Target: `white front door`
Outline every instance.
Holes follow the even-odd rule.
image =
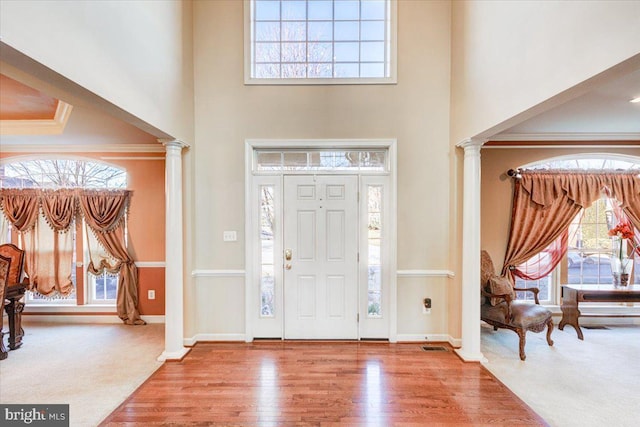
[[[357,200],[358,176],[323,176],[297,175],[284,177],[284,334],[286,339],[358,339],[358,204]]]

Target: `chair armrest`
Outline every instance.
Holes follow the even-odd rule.
[[[535,305],[536,304],[540,305],[538,295],[539,291],[540,292],[539,288],[535,287],[530,287],[532,288],[514,288],[515,291],[519,291],[526,292],[526,291],[533,292],[534,294]]]
[[[505,307],[506,311],[505,314],[505,318],[507,323],[511,322],[512,318],[511,307],[512,296],[509,294],[494,294],[487,292],[481,288],[481,294],[486,297],[491,298],[503,299],[506,303]]]

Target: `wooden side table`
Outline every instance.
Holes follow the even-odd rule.
[[[607,313],[599,314],[582,314],[578,307],[580,302],[640,302],[640,285],[633,285],[622,287],[615,287],[612,285],[562,285],[562,301],[561,308],[563,315],[558,327],[562,331],[565,325],[573,326],[580,340],[584,339],[582,331],[579,325],[579,317],[640,317],[640,315],[630,314],[611,314]]]

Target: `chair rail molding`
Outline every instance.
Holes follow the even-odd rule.
[[[198,269],[192,271],[191,275],[194,277],[242,277],[244,278],[246,274],[246,270],[234,269]]]
[[[397,270],[396,274],[398,278],[417,277],[443,277],[454,278],[456,274],[452,271],[448,270],[440,270],[424,269],[426,270],[418,269],[410,269],[406,270]]]

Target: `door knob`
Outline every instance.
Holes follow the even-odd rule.
[[[292,250],[290,249],[286,249],[285,252],[285,260],[290,261],[292,258]]]
[[[286,270],[291,270],[292,267],[291,264],[286,264],[285,267]]]

